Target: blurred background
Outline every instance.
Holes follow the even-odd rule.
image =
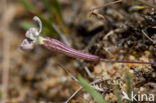
[[[0,97],[1,103],[61,103],[67,101],[70,103],[95,103],[94,99],[85,90],[81,90],[71,98],[72,94],[80,88],[80,84],[73,80],[69,74],[63,68],[69,71],[75,78],[79,75],[85,78],[86,81],[91,82],[100,79],[101,81],[93,85],[94,89],[108,102],[114,103],[120,100],[116,95],[114,88],[114,85],[118,87],[120,93],[124,90],[131,90],[131,89],[137,93],[151,93],[156,94],[156,83],[155,79],[156,75],[156,71],[150,65],[134,64],[126,64],[95,62],[91,62],[70,58],[63,55],[52,52],[37,45],[32,51],[23,51],[18,47],[25,37],[25,33],[30,27],[34,27],[38,28],[38,24],[31,19],[35,16],[38,16],[41,20],[43,24],[43,29],[41,33],[42,36],[46,36],[57,39],[68,44],[75,49],[97,55],[104,58],[118,60],[140,61],[149,62],[156,61],[156,45],[154,44],[156,39],[156,0],[122,0],[115,4],[110,4],[108,3],[116,1],[114,0],[0,0],[0,67]],[[128,79],[125,79],[127,70],[128,72]],[[104,8],[104,4],[109,4]],[[126,86],[128,82],[131,86]],[[94,7],[98,7],[94,11]]]

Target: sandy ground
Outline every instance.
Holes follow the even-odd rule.
[[[47,50],[39,46],[36,46],[33,51],[29,52],[23,51],[19,49],[19,45],[25,37],[25,30],[22,29],[20,25],[22,21],[28,21],[32,22],[33,15],[27,11],[21,3],[17,0],[13,1],[9,0],[6,2],[2,0],[0,4],[3,9],[0,10],[0,19],[1,23],[0,30],[0,75],[2,78],[0,81],[0,91],[1,99],[7,103],[61,103],[69,99],[72,94],[79,89],[80,85],[71,78],[58,64],[60,64],[73,75],[76,77],[80,74],[89,82],[97,80],[102,80],[99,82],[94,84],[93,86],[103,97],[103,98],[111,103],[117,102],[117,98],[113,87],[118,86],[120,92],[126,91],[129,86],[127,86],[125,76],[127,70],[131,75],[130,82],[131,80],[131,90],[136,93],[145,94],[152,94],[156,95],[156,70],[149,65],[139,64],[123,64],[117,63],[95,62],[91,62],[75,59],[56,53]],[[129,0],[125,0],[121,3],[115,4],[96,11],[96,12],[101,18],[96,15],[89,16],[89,11],[91,8],[113,1],[107,0],[99,0],[95,1],[81,0],[58,0],[62,8],[62,13],[65,24],[69,32],[65,36],[72,45],[72,47],[104,58],[116,60],[134,61],[151,62],[156,61],[156,47],[155,42],[150,40],[144,35],[142,31],[146,31],[146,33],[152,40],[156,40],[156,11],[150,7],[142,3]],[[88,93],[81,89],[68,103],[94,103],[94,101]],[[36,8],[39,8],[37,12],[41,14],[45,17],[49,16],[41,1],[31,0],[28,1]],[[136,6],[144,6],[145,8],[140,10],[136,9]],[[147,3],[155,5],[152,0]]]

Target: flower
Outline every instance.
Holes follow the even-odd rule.
[[[35,16],[33,19],[33,20],[38,22],[40,28],[38,31],[36,28],[32,27],[27,31],[25,35],[26,37],[26,39],[24,39],[20,46],[21,49],[24,50],[32,50],[33,49],[35,44],[37,43],[41,44],[42,43],[41,40],[38,40],[40,39],[38,38],[43,39],[41,38],[39,36],[42,30],[42,23],[40,19],[38,18],[40,17]]]

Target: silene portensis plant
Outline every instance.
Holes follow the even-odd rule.
[[[90,61],[97,61],[101,62],[100,61],[116,63],[127,63],[144,64],[150,64],[155,70],[156,68],[156,62],[141,62],[125,61],[120,61],[116,60],[104,59],[98,56],[87,53],[82,52],[74,49],[55,39],[50,38],[48,37],[44,37],[40,36],[40,34],[42,30],[42,23],[40,19],[36,16],[32,19],[38,22],[40,28],[41,29],[37,30],[38,29],[33,27],[28,30],[25,35],[26,37],[26,39],[24,39],[20,46],[21,49],[24,50],[28,51],[33,49],[35,45],[40,45],[45,48],[49,49],[49,50],[54,52],[63,54],[69,56],[69,57],[78,58]]]

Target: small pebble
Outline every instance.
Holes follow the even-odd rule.
[[[86,92],[83,96],[84,99],[87,100],[89,99],[90,95],[87,93]]]
[[[144,92],[146,89],[143,87],[141,87],[140,90],[140,92]]]
[[[131,61],[135,61],[136,60],[134,56],[130,55],[132,56],[129,56],[129,58]]]
[[[100,67],[99,65],[94,67],[94,72],[97,73],[101,73],[102,71],[101,65]]]

